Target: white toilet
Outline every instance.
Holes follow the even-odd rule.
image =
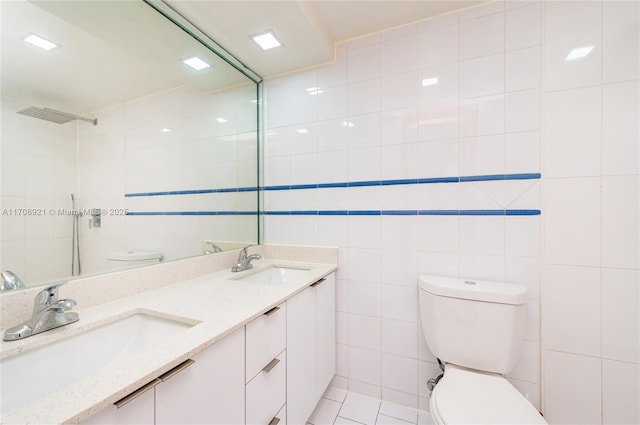
[[[150,251],[134,250],[130,251],[110,252],[107,257],[111,264],[117,264],[119,268],[132,268],[147,265],[156,264],[162,261],[162,255],[160,252]]]
[[[501,375],[512,370],[516,364],[524,332],[526,304],[526,287],[516,284],[427,275],[420,275],[419,280],[419,292],[422,326],[427,344],[432,352],[444,365],[444,374],[433,390],[430,403],[431,416],[436,424],[546,424],[545,420],[531,403]]]

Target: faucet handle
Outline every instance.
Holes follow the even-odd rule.
[[[58,300],[58,288],[62,285],[68,282],[60,282],[46,287],[37,294],[35,299],[34,310],[34,314],[40,311],[44,308],[54,303]]]

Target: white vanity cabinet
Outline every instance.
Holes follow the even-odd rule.
[[[140,395],[125,405],[119,408],[114,405],[111,405],[82,422],[83,425],[112,425],[116,424],[123,425],[154,425],[155,417],[155,395],[154,390],[151,386],[147,391],[140,391]]]
[[[288,423],[293,425],[305,424],[335,374],[335,274],[332,273],[293,297],[287,301],[287,417]]]
[[[245,424],[244,390],[245,392],[244,326],[196,355],[191,359],[149,383],[139,391],[132,393],[130,402],[122,407],[110,406],[87,419],[83,424],[98,425],[146,425],[205,424]]]
[[[227,336],[210,347],[192,357],[195,363],[156,386],[156,417],[155,421],[156,425],[195,424],[241,424],[245,423],[244,388],[244,327]]]
[[[287,303],[282,303],[246,325],[246,423],[252,425],[286,424],[282,415],[285,410],[286,396],[286,364],[287,360],[286,339],[286,331]]]

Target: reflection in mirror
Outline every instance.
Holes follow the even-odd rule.
[[[239,68],[233,58],[217,56],[209,47],[216,46],[189,28],[191,35],[169,20],[180,18],[162,2],[122,1],[19,1],[2,2],[1,211],[0,271],[9,270],[29,286],[86,275],[233,249],[251,243],[258,243],[258,130],[259,78],[249,70]],[[26,41],[36,35],[53,44],[48,51]],[[195,69],[188,65],[195,56],[202,62]]]

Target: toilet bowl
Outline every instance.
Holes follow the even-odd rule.
[[[546,424],[546,422],[531,403],[501,375],[471,370],[447,363],[443,376],[433,390],[430,403],[430,411],[435,424]]]
[[[431,394],[430,411],[435,424],[546,424],[545,420],[533,405],[514,387],[502,375],[510,372],[516,364],[524,334],[526,303],[526,288],[521,285],[502,282],[482,281],[430,275],[421,275],[419,279],[420,313],[425,339],[431,351],[444,365],[444,373]]]

